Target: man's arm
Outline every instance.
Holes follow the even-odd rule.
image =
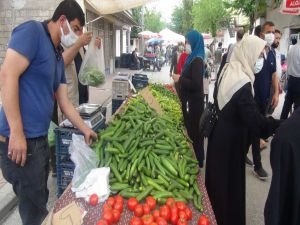
[[[279,80],[275,71],[272,75],[272,85],[274,92],[273,96],[272,97],[272,104],[273,108],[276,108],[278,104],[279,100]]]
[[[83,34],[82,34],[75,43],[74,45],[64,51],[62,55],[63,55],[64,62],[65,66],[69,65],[74,59],[82,46],[89,44],[92,38],[92,34],[91,32],[87,32]]]
[[[61,110],[71,122],[75,127],[76,127],[84,134],[86,143],[91,144],[92,143],[92,139],[96,139],[97,138],[97,134],[88,127],[81,118],[79,114],[76,110],[73,105],[69,100],[67,94],[67,85],[65,84],[60,84],[57,91],[56,92],[56,97]]]
[[[23,129],[23,125],[21,115],[19,103],[19,79],[23,73],[29,65],[29,60],[24,56],[14,50],[9,48],[7,51],[0,73],[0,83],[1,95],[3,106],[4,111],[9,125],[10,131],[10,136],[8,150],[9,155],[13,161],[24,166],[26,161],[27,151],[26,141]]]

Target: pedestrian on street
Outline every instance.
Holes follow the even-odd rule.
[[[254,93],[254,98],[259,109],[262,115],[266,116],[267,114],[271,114],[278,104],[279,94],[279,85],[278,78],[276,72],[276,55],[275,50],[270,46],[274,43],[275,37],[274,35],[275,31],[275,27],[273,22],[268,21],[262,26],[258,25],[255,29],[255,35],[267,42],[267,45],[260,59],[256,64],[255,70]],[[246,155],[246,163],[251,166],[254,164],[254,172],[256,176],[260,179],[267,179],[269,175],[268,174],[263,167],[261,160],[261,149],[265,148],[266,144],[264,140],[260,140],[255,133],[249,133],[248,143],[249,147],[251,144],[252,146],[253,163]],[[269,94],[273,92],[273,95]]]
[[[265,225],[300,225],[300,163],[299,165],[300,157],[300,135],[299,131],[300,123],[300,108],[298,108],[291,117],[280,126],[275,135],[271,143],[270,160],[272,171],[272,179],[270,188],[264,211],[265,221]]]
[[[0,73],[0,87],[3,106],[0,112],[0,163],[4,178],[12,185],[19,202],[19,211],[23,225],[40,225],[48,213],[47,209],[48,193],[47,182],[49,170],[49,153],[47,136],[54,104],[54,96],[63,112],[72,123],[84,134],[86,143],[90,144],[97,135],[83,121],[68,98],[62,51],[59,44],[70,45],[74,44],[77,38],[69,27],[76,26],[81,30],[85,23],[85,16],[79,4],[73,0],[64,0],[58,6],[49,22],[28,21],[16,27],[13,31]]]
[[[285,99],[281,114],[281,119],[287,119],[293,104],[294,104],[294,110],[298,108],[300,105],[300,44],[297,44],[293,46],[288,53],[287,59],[288,63],[287,70],[288,81],[287,88],[287,92],[285,96]]]
[[[205,65],[205,71],[203,79],[203,83],[204,95],[204,101],[205,107],[207,106],[209,99],[209,86],[210,82],[209,69],[206,63]]]
[[[218,225],[246,225],[245,180],[245,165],[244,161],[247,148],[247,135],[249,131],[265,138],[273,134],[279,123],[272,118],[266,118],[259,112],[253,97],[254,66],[259,57],[264,50],[266,42],[254,36],[246,35],[235,47],[232,54],[230,62],[226,64],[217,82],[219,83],[215,101],[218,108],[218,119],[208,139],[206,170],[205,182],[207,190],[217,221]]]
[[[204,108],[203,82],[204,70],[204,42],[202,34],[195,30],[193,30],[186,35],[186,44],[185,48],[188,55],[189,55],[184,65],[181,75],[175,74],[173,76],[174,81],[179,83],[179,97],[180,97],[185,127],[189,136],[193,142],[193,146],[200,168],[204,167],[203,166],[204,156],[203,139],[199,132],[199,126],[200,118],[203,112]]]
[[[222,42],[220,42],[218,43],[218,47],[215,51],[214,53],[215,63],[214,61],[215,65],[215,69],[214,72],[217,73],[218,73],[218,72],[220,68],[220,63],[221,65],[223,51],[222,50]]]

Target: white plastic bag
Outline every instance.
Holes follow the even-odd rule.
[[[83,136],[81,135],[72,134],[72,141],[69,147],[69,152],[71,156],[71,160],[75,163],[75,168],[73,177],[72,182],[72,186],[75,188],[79,187],[84,181],[86,177],[90,172],[93,169],[98,167],[99,161],[98,157],[94,151],[86,144]]]
[[[82,63],[79,73],[78,77],[81,84],[96,87],[104,83],[105,81],[105,66],[104,59],[103,42],[101,38],[101,44],[100,48],[96,47],[95,42],[96,38],[94,37],[93,36],[92,40],[89,45]]]

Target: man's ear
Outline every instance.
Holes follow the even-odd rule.
[[[61,15],[58,20],[61,26],[63,26],[65,22],[67,19],[65,15]]]

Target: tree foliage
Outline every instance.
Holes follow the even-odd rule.
[[[146,8],[144,16],[144,28],[145,30],[149,30],[153,32],[159,32],[167,26],[165,22],[161,20],[162,15],[161,14],[161,13],[152,9],[150,10]]]
[[[140,25],[138,26],[136,26],[132,27],[131,34],[131,38],[136,38],[138,37],[138,33],[142,31],[141,25],[142,9],[143,8],[140,7],[132,9],[132,16],[135,21]]]
[[[223,0],[198,0],[194,2],[192,13],[194,27],[201,32],[211,32],[213,36],[216,36],[217,30],[223,26],[228,24],[231,18],[230,17],[229,11],[226,10],[225,7]]]
[[[267,7],[267,3],[266,0],[230,0],[226,2],[225,1],[225,5],[230,8],[235,9],[238,14],[241,13],[249,19],[249,27],[250,33],[252,33],[254,26],[255,20],[260,17],[265,15]]]

